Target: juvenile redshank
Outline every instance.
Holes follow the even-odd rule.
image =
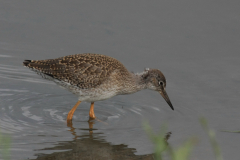
[[[94,113],[94,102],[107,99],[114,96],[134,93],[143,89],[148,89],[153,90],[159,92],[166,101],[173,111],[174,109],[168,96],[166,90],[166,81],[165,77],[162,72],[157,69],[146,69],[141,73],[132,73],[127,70],[122,63],[115,59],[114,58],[99,54],[85,53],[87,54],[79,54],[62,57],[56,59],[38,60],[24,60],[23,65],[31,69],[41,75],[43,78],[51,80],[70,91],[78,96],[78,101],[75,105],[69,112],[67,117],[67,121],[71,122],[73,115],[79,104],[83,101],[91,102],[91,108],[90,106],[89,117],[94,120],[96,117]]]

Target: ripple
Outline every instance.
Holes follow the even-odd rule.
[[[10,134],[14,141],[12,150],[17,152],[13,154],[15,155],[19,152],[19,153],[29,155],[36,151],[37,153],[44,148],[55,146],[57,142],[65,141],[69,141],[84,134],[89,134],[90,128],[88,121],[90,103],[82,102],[77,109],[73,117],[73,126],[69,127],[66,123],[66,118],[68,113],[77,101],[77,97],[62,90],[62,92],[54,91],[48,94],[38,93],[38,89],[46,87],[46,84],[55,84],[42,78],[34,73],[23,68],[7,65],[0,65],[0,77],[16,81],[21,81],[21,84],[25,84],[26,88],[0,88],[0,126],[1,132]],[[158,107],[151,105],[132,100],[122,99],[118,97],[114,97],[104,101],[95,102],[95,113],[97,117],[97,120],[93,121],[91,131],[96,134],[104,134],[109,141],[118,144],[126,143],[127,144],[131,142],[127,137],[131,137],[134,139],[142,129],[142,124],[141,122],[144,117],[153,117],[161,111]],[[33,85],[27,85],[31,82],[36,83]],[[36,89],[36,91],[31,91]]]
[[[0,77],[3,78],[15,80],[25,81],[28,82],[37,83],[52,84],[52,82],[48,81],[47,81],[43,79],[39,76],[34,74],[32,71],[27,69],[23,67],[8,65],[0,64]]]
[[[0,57],[7,58],[13,57],[9,55],[4,55],[0,54]]]

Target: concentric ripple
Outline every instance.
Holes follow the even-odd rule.
[[[93,134],[103,134],[106,142],[110,142],[114,144],[124,144],[133,145],[133,147],[141,146],[145,146],[151,150],[151,147],[147,146],[145,141],[138,142],[144,135],[142,129],[142,118],[156,116],[161,112],[165,112],[165,109],[161,110],[156,106],[150,104],[142,103],[144,99],[132,98],[129,96],[119,96],[103,101],[95,102],[95,113],[98,118],[90,123],[88,117],[90,105],[89,103],[82,102],[79,106],[74,114],[72,124],[70,125],[66,123],[67,114],[77,101],[77,97],[70,93],[56,86],[53,82],[41,79],[41,77],[30,71],[25,68],[20,68],[15,66],[5,65],[0,65],[0,78],[6,81],[7,79],[7,85],[1,85],[0,92],[0,129],[2,133],[10,135],[12,140],[12,146],[11,150],[13,159],[19,159],[36,158],[36,155],[43,153],[52,153],[53,151],[45,148],[51,148],[60,142],[65,141],[70,141],[83,137],[80,135]],[[151,99],[150,97],[145,97],[145,99]],[[142,98],[142,94],[137,96]],[[13,86],[17,83],[17,87]]]

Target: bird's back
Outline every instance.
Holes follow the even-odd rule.
[[[83,89],[92,88],[102,84],[106,79],[108,79],[111,74],[116,71],[123,76],[128,73],[127,69],[123,65],[123,64],[114,58],[103,55],[86,53],[87,54],[79,54],[62,57],[56,59],[38,60],[24,60],[23,65],[32,69],[37,72],[57,80],[65,82]]]

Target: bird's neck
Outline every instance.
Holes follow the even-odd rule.
[[[145,79],[145,74],[147,74],[147,72],[145,71],[141,73],[129,73],[129,74],[128,78],[123,81],[123,89],[121,90],[121,94],[129,94],[134,93],[147,88],[147,84],[148,84]]]

